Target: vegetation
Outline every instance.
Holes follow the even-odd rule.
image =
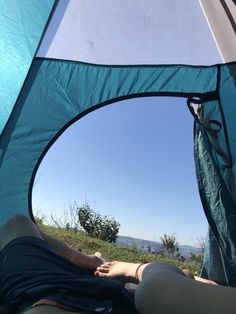
[[[108,216],[103,216],[99,214],[94,212],[90,207],[89,205],[85,205],[82,207],[78,208],[78,216],[79,224],[88,235],[111,243],[115,243],[117,239],[119,231],[120,224],[113,218],[108,218]]]
[[[187,268],[191,270],[195,275],[199,275],[201,267],[201,260],[194,258],[187,260],[183,261],[181,258],[175,257],[164,256],[163,254],[154,254],[150,252],[145,252],[138,250],[134,247],[135,248],[125,248],[121,247],[116,244],[107,242],[88,235],[83,231],[79,231],[74,228],[70,228],[66,227],[66,224],[62,227],[58,225],[54,226],[50,226],[45,224],[43,219],[36,219],[39,226],[43,231],[56,238],[64,242],[74,249],[79,250],[87,254],[92,254],[97,251],[101,252],[103,257],[108,261],[115,260],[120,260],[130,262],[149,262],[156,261],[169,264],[175,265],[181,269]]]
[[[119,231],[120,225],[118,221],[111,217],[110,219],[108,216],[103,216],[90,208],[92,207],[88,204],[85,204],[79,208],[76,202],[70,205],[69,211],[65,211],[63,217],[58,217],[51,212],[51,220],[56,227],[60,229],[64,229],[69,230],[76,232],[81,231],[81,230],[91,237],[97,238],[111,243],[115,243],[117,239]],[[46,220],[43,216],[43,220],[40,221]]]
[[[177,238],[175,234],[170,235],[164,234],[163,237],[160,238],[162,243],[162,252],[163,254],[173,258],[174,256],[179,257],[179,246],[177,240]]]

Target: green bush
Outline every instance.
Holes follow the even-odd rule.
[[[85,205],[85,206],[78,208],[78,215],[79,223],[80,225],[87,234],[91,236],[111,243],[115,243],[117,239],[119,231],[120,225],[114,218],[108,218],[107,216],[103,216],[99,214],[94,212],[90,207],[89,205]]]

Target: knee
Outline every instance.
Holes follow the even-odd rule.
[[[138,286],[135,293],[135,305],[138,312],[142,314],[146,313],[150,314],[163,313],[189,313],[192,311],[178,310],[178,304],[185,304],[185,297],[188,291],[192,292],[191,291],[191,286],[194,280],[187,278],[178,268],[174,267],[167,267],[163,264],[152,264],[143,277],[142,281]]]
[[[177,267],[173,265],[157,262],[151,262],[144,270],[142,276],[143,279],[148,278],[155,278],[157,274],[164,272],[162,271],[166,272],[175,273],[180,275],[185,276],[184,272],[182,271]]]
[[[3,226],[0,230],[0,249],[2,249],[6,244],[15,239],[20,237],[29,236],[37,237],[41,238],[41,234],[40,232],[34,223],[31,219],[24,215],[18,214],[8,220]]]
[[[17,226],[24,226],[26,224],[32,223],[32,221],[26,216],[22,214],[17,214],[15,215],[8,220],[5,225],[7,229],[11,228],[15,228]]]

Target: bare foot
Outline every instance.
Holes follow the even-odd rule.
[[[194,279],[197,281],[208,284],[215,285],[220,285],[215,282],[214,281],[205,279],[200,277],[194,276]]]
[[[112,261],[114,262],[108,262],[103,264],[99,266],[95,272],[95,276],[104,278],[115,279],[125,282],[128,282],[137,283],[138,281],[136,277],[138,275],[136,274],[138,267],[139,269],[140,264],[124,262]]]
[[[215,285],[219,285],[216,282],[209,280],[196,276],[195,277],[189,269],[183,269],[182,271],[184,272],[186,276],[192,279],[195,279],[197,281],[208,284]]]

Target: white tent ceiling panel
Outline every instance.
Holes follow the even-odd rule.
[[[41,57],[72,60],[98,64],[184,64],[205,65],[218,63],[222,62],[208,24],[198,0],[173,0],[169,2],[165,0],[92,0],[60,0],[50,22],[48,29],[44,37],[37,55]]]

